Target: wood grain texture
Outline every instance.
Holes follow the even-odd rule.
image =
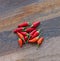
[[[43,3],[34,3],[27,6],[25,6],[21,8],[19,8],[18,12],[17,12],[14,14],[10,16],[9,16],[6,18],[1,19],[0,24],[0,61],[60,61],[60,46],[59,48],[60,44],[60,40],[59,42],[60,38],[60,1],[58,0],[50,0],[52,1],[48,1]],[[35,44],[34,44],[30,45],[32,44],[27,44],[22,47],[24,48],[19,48],[18,44],[17,43],[17,36],[13,33],[13,29],[15,29],[19,23],[26,21],[28,21],[32,23],[34,21],[38,20],[41,21],[41,27],[43,30],[44,35],[43,33],[43,35],[45,39],[43,43],[39,48],[38,50]],[[40,29],[40,26],[39,27]]]
[[[44,2],[44,3],[34,3],[34,4],[31,4],[20,9],[21,10],[21,12],[19,12],[20,14],[17,14],[11,17],[9,17],[5,19],[0,21],[0,29],[4,28],[4,27],[7,27],[7,26],[12,25],[18,22],[24,18],[28,16],[34,15],[33,14],[37,14],[37,13],[45,13],[45,12],[49,12],[51,10],[53,11],[55,8],[59,8],[60,7],[60,1],[59,0],[56,0],[51,2],[49,1],[49,2]],[[22,12],[22,13],[21,12]],[[4,25],[3,25],[4,24]]]

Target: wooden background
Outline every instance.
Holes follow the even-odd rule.
[[[60,61],[60,46],[59,48],[60,44],[60,1],[58,0],[49,0],[51,1],[47,0],[42,0],[44,1],[36,0],[32,0],[30,1],[28,0],[29,1],[25,0],[26,1],[22,0],[23,1],[19,0],[21,1],[17,0],[18,1],[14,0],[15,1],[11,0],[12,1],[8,0],[10,1],[6,0],[7,1],[2,0],[2,1],[0,0],[0,61],[8,61],[6,60],[11,61]],[[32,23],[34,21],[38,21],[36,20],[41,21],[41,27],[43,30],[43,35],[45,38],[44,42],[43,43],[39,49],[37,49],[36,45],[32,45],[28,44],[29,45],[24,45],[23,48],[19,48],[18,44],[17,43],[17,36],[13,33],[13,29],[15,29],[19,23],[26,21],[28,21]],[[22,3],[23,2],[25,3]]]

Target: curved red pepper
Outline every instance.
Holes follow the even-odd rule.
[[[37,42],[37,41],[39,38],[39,36],[38,36],[34,38],[29,40],[28,42],[31,43]]]
[[[21,27],[16,29],[15,28],[14,33],[19,32],[25,29],[23,28],[25,27]]]
[[[34,38],[38,36],[41,31],[42,30],[39,30],[37,31],[33,34],[31,38]]]
[[[18,37],[22,40],[23,40],[24,44],[25,42],[24,37],[21,33],[17,32]]]
[[[28,40],[28,36],[26,36],[24,38],[26,42]]]
[[[19,23],[18,27],[25,27],[29,25],[29,22],[24,22],[20,24]]]
[[[32,27],[36,28],[39,24],[40,26],[40,21],[36,21],[35,23],[34,21],[31,27]]]
[[[36,29],[34,30],[30,33],[30,39],[33,35],[33,34],[37,31]]]
[[[28,33],[26,32],[19,32],[24,36],[28,36]]]
[[[23,42],[19,37],[18,43],[21,48],[23,46]]]
[[[34,28],[28,28],[27,27],[26,32],[30,32],[36,29]]]
[[[42,43],[44,41],[44,37],[40,37],[37,42],[37,46],[39,47]]]
[[[30,34],[31,36],[38,30],[34,29],[36,30],[33,30]]]

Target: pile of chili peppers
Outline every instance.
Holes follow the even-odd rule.
[[[36,43],[38,47],[41,45],[44,39],[44,37],[40,35],[43,33],[41,33],[41,29],[37,29],[37,28],[40,24],[40,21],[36,21],[31,24],[31,23],[25,21],[25,22],[22,23],[18,25],[18,26],[14,31],[14,33],[16,33],[18,37],[18,43],[21,48],[23,45],[23,44],[30,43]]]

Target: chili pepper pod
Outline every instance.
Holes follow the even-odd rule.
[[[40,25],[40,21],[35,21],[37,22],[32,22],[34,23],[30,26],[34,28],[35,28]]]
[[[38,36],[41,31],[42,30],[39,30],[35,32],[31,37],[31,39]]]
[[[28,41],[29,43],[33,43],[37,42],[37,41],[39,38],[39,36],[36,37]]]
[[[42,43],[44,39],[44,37],[40,37],[37,42],[38,46],[37,44],[38,48]]]
[[[24,38],[26,42],[28,40],[28,36],[26,36]]]
[[[28,36],[25,36],[24,38],[26,43],[28,43]]]
[[[37,30],[35,30],[37,29],[33,30],[30,34],[31,37]]]
[[[14,33],[16,33],[22,31],[26,28],[22,27],[21,27],[16,29],[15,28]]]
[[[30,35],[26,36],[24,36],[24,38],[26,42],[27,44],[29,39],[30,39]]]
[[[23,40],[24,44],[25,42],[24,37],[21,33],[17,32],[18,37]]]
[[[27,28],[25,31],[29,33],[30,32],[36,29],[34,28]]]
[[[21,48],[23,46],[23,42],[19,37],[18,43]]]
[[[20,32],[23,36],[27,36],[30,35],[26,32]]]
[[[24,22],[20,24],[19,23],[18,27],[25,27],[31,24],[28,22]]]

